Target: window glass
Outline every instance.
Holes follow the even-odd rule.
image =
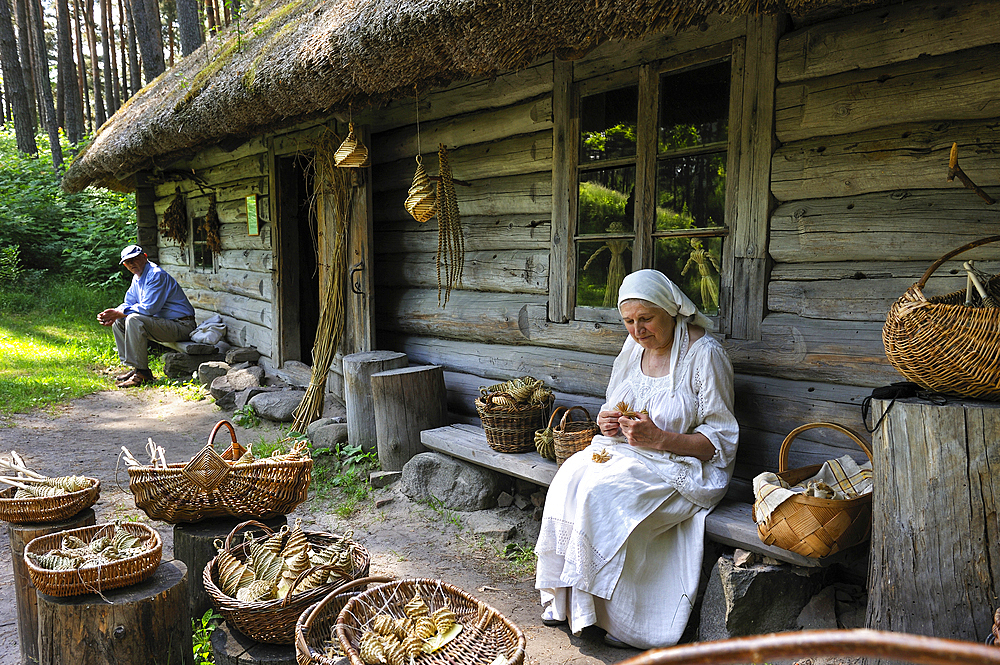
[[[722,241],[721,237],[670,237],[656,239],[655,246],[653,267],[662,272],[685,292],[702,312],[708,315],[717,315],[719,311],[719,299]]]
[[[631,271],[632,259],[632,239],[605,239],[607,240],[577,241],[577,306],[616,307],[618,289],[625,275]]]
[[[721,63],[679,73],[662,75],[661,79],[659,107],[659,152],[695,147],[727,140],[728,131],[730,64],[726,61]]]
[[[195,217],[192,222],[193,230],[192,238],[193,264],[194,268],[213,269],[213,264],[212,253],[207,244],[207,230],[205,221],[205,217]]]
[[[638,89],[636,85],[623,89],[596,94],[581,98],[580,107],[580,127],[581,131],[580,164],[601,160],[629,157],[636,155],[636,134],[638,99]]]
[[[657,192],[656,231],[677,229],[722,227],[724,222],[726,152],[712,153],[658,160],[657,169]]]
[[[577,235],[599,234],[632,231],[634,226],[634,208],[635,166],[619,168],[595,170],[580,173],[579,180],[578,213]]]

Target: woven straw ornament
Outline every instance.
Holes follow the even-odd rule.
[[[343,168],[354,168],[367,166],[368,156],[368,148],[355,136],[353,123],[349,123],[349,133],[334,155],[334,162],[336,166]]]
[[[428,176],[422,164],[422,156],[416,155],[417,166],[411,186],[408,191],[408,195],[404,203],[404,207],[415,220],[422,223],[429,221],[436,213],[437,201],[436,188]]]

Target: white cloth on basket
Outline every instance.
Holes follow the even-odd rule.
[[[860,465],[849,455],[845,455],[840,458],[824,462],[817,473],[795,485],[791,486],[772,472],[764,472],[754,477],[753,484],[755,500],[754,510],[756,522],[764,524],[776,508],[794,495],[806,493],[823,498],[838,499],[851,499],[871,492],[873,488],[872,465],[870,460]]]

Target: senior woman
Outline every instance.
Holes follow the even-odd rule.
[[[655,648],[676,644],[684,631],[698,591],[703,552],[706,516],[724,495],[733,470],[739,428],[733,414],[733,368],[722,346],[707,331],[712,324],[677,287],[658,270],[640,270],[626,276],[619,290],[618,308],[629,335],[613,366],[606,397],[597,419],[601,431],[587,448],[563,462],[548,491],[537,545],[536,588],[540,590],[545,625],[568,623],[574,634],[593,624],[606,630],[604,641],[615,647]],[[638,415],[626,417],[617,406],[623,401]]]

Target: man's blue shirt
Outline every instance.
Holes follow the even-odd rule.
[[[176,319],[195,316],[194,309],[176,280],[164,270],[151,261],[147,262],[142,274],[133,276],[131,284],[125,295],[125,301],[119,308],[127,315],[133,313],[169,319]]]

